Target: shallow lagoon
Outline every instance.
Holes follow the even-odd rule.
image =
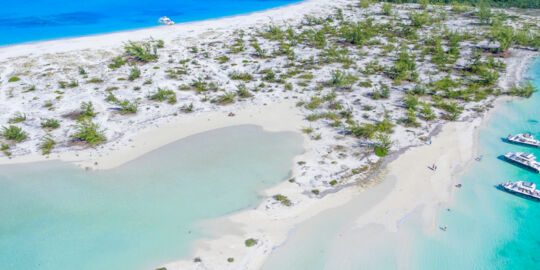
[[[198,229],[197,223],[206,220],[258,205],[261,191],[287,178],[295,156],[303,152],[301,135],[290,132],[267,132],[256,126],[239,126],[210,131],[183,139],[147,154],[118,168],[104,171],[86,171],[61,162],[48,162],[10,166],[0,166],[0,264],[2,269],[50,270],[73,269],[149,269],[164,263],[189,256],[190,244],[204,236]]]

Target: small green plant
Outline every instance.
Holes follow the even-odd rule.
[[[282,203],[281,204],[285,205],[286,206],[291,206],[292,204],[290,200],[285,196],[280,194],[277,194],[273,196],[273,200],[274,199],[278,201]]]
[[[234,262],[234,258],[230,257],[228,259],[227,257],[227,262],[231,263]]]
[[[16,82],[20,80],[20,78],[15,76],[14,77],[10,77],[8,80],[8,82]]]
[[[130,72],[128,79],[131,81],[132,81],[140,77],[141,72],[139,68],[135,67],[133,67]]]
[[[312,193],[316,195],[319,195],[320,193],[321,192],[317,189],[315,189],[311,190]]]
[[[77,140],[88,143],[91,146],[95,146],[100,144],[106,141],[106,136],[105,138],[104,132],[99,126],[98,124],[94,123],[88,118],[83,118],[85,119],[80,120],[76,128],[76,133],[72,137]]]
[[[155,41],[143,42],[134,42],[130,41],[123,47],[127,55],[136,61],[145,63],[159,59],[158,58],[157,49],[158,47]]]
[[[94,110],[94,108],[92,102],[82,102],[80,107],[81,111],[81,112],[78,117],[78,120],[81,120],[87,118],[92,118],[96,116],[97,114]]]
[[[229,73],[229,77],[233,80],[239,80],[246,81],[251,81],[253,80],[253,76],[251,74],[247,73],[242,73],[234,72],[230,74]]]
[[[176,95],[174,91],[166,89],[158,88],[157,92],[154,92],[156,93],[150,95],[149,98],[151,100],[158,101],[162,101],[166,100],[171,104],[177,103],[176,102]]]
[[[520,86],[516,86],[507,91],[508,95],[524,97],[528,98],[532,96],[532,94],[533,94],[538,91],[535,87],[531,82],[532,81],[526,81],[525,83]]]
[[[245,240],[245,245],[246,247],[250,247],[255,246],[258,242],[258,240],[251,238]]]
[[[60,126],[59,122],[55,119],[51,119],[51,118],[49,119],[45,119],[41,122],[41,126],[42,128],[55,129],[59,127]]]
[[[383,15],[390,16],[392,15],[392,5],[388,3],[384,3],[382,6],[382,11]]]
[[[374,145],[374,150],[376,155],[380,157],[383,157],[387,155],[393,143],[387,134],[379,133],[377,136],[377,141]]]
[[[12,124],[17,123],[24,122],[26,119],[26,115],[19,112],[17,112],[13,117],[8,120],[8,123]]]
[[[122,56],[117,56],[119,57],[116,57],[111,60],[113,62],[107,66],[111,69],[115,69],[119,68],[125,64],[126,63]]]
[[[40,149],[42,150],[42,154],[45,155],[50,154],[50,153],[52,149],[56,144],[56,142],[55,142],[50,134],[48,134],[42,138],[42,143],[41,141]]]
[[[22,128],[15,126],[11,125],[8,127],[3,127],[3,130],[2,135],[5,139],[10,140],[16,142],[21,142],[25,140],[27,138],[28,134],[21,129]]]

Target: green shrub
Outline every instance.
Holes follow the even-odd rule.
[[[10,77],[8,80],[8,82],[16,82],[20,80],[20,78],[15,76],[14,77]]]
[[[8,121],[10,124],[24,122],[26,119],[26,115],[19,112],[17,112],[13,117],[8,120]]]
[[[41,127],[44,128],[54,129],[58,128],[60,124],[59,123],[56,119],[43,119],[45,120],[41,122]]]
[[[234,72],[228,75],[232,80],[236,80],[249,81],[253,80],[253,76],[251,74],[247,73],[240,73]]]
[[[130,72],[128,79],[131,81],[132,81],[140,77],[141,72],[139,68],[135,67],[133,67]]]
[[[17,142],[21,142],[27,138],[28,134],[25,132],[20,128],[16,126],[11,125],[8,127],[3,127],[3,130],[2,135],[5,139],[10,140]]]
[[[292,204],[290,200],[285,196],[280,194],[277,194],[273,196],[274,199],[278,201],[282,204],[286,206],[291,206]]]
[[[257,244],[259,242],[256,239],[250,238],[246,240],[245,241],[245,246],[247,247],[251,247]]]
[[[230,257],[228,259],[227,257],[227,262],[231,263],[234,262],[234,258]]]
[[[98,145],[106,141],[106,136],[105,138],[104,132],[99,126],[98,124],[94,123],[88,118],[84,118],[77,123],[76,129],[76,133],[72,137],[77,140],[85,142],[92,146]]]
[[[56,142],[55,142],[50,134],[48,134],[42,138],[42,142],[40,146],[41,151],[42,149],[42,154],[45,155],[49,154],[54,146],[56,145]]]
[[[388,135],[386,134],[379,133],[377,136],[377,141],[374,145],[375,154],[380,157],[386,156],[392,145],[393,144]]]
[[[162,101],[166,100],[171,104],[177,103],[176,102],[176,95],[174,91],[165,89],[158,88],[158,91],[151,95],[149,97],[150,100],[158,101]]]
[[[111,69],[115,69],[119,68],[125,64],[126,63],[122,56],[117,56],[119,57],[116,57],[111,60],[113,62],[107,66]]]
[[[85,118],[92,118],[96,116],[97,114],[94,110],[94,108],[92,102],[82,102],[80,107],[81,111],[80,116],[79,114],[78,120],[81,120]]]
[[[526,81],[525,83],[520,86],[516,86],[511,89],[507,92],[509,95],[516,96],[524,97],[528,98],[532,96],[532,94],[533,94],[538,91],[535,87],[530,81]]]
[[[127,55],[137,61],[145,63],[158,59],[157,50],[157,45],[154,41],[146,42],[134,42],[130,41],[123,47]]]

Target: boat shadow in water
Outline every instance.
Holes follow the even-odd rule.
[[[538,173],[538,171],[534,170],[534,169],[519,163],[513,161],[505,158],[504,155],[500,155],[496,158],[507,163],[521,168],[531,172]]]
[[[512,195],[525,199],[529,201],[536,202],[540,202],[540,200],[538,199],[533,198],[520,193],[513,192],[505,189],[500,185],[494,185],[493,187],[499,190]]]
[[[538,147],[531,145],[519,143],[511,141],[504,137],[500,137],[501,141],[507,143],[512,144],[518,146],[520,146],[532,149],[538,149]]]

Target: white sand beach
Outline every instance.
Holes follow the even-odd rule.
[[[283,67],[287,62],[285,57],[267,58],[254,56],[252,51],[233,54],[228,53],[228,44],[234,43],[240,32],[255,35],[257,30],[272,24],[283,26],[300,23],[305,15],[325,16],[335,8],[342,8],[350,18],[357,19],[369,14],[380,17],[380,6],[376,5],[357,14],[352,6],[357,1],[339,0],[311,0],[271,10],[227,18],[92,36],[0,47],[0,80],[2,93],[9,97],[0,109],[2,123],[7,123],[15,112],[24,111],[29,119],[22,124],[30,138],[12,147],[13,156],[0,156],[0,164],[22,163],[56,159],[77,164],[82,168],[101,170],[116,167],[167,144],[194,134],[223,127],[248,124],[258,125],[269,131],[304,131],[304,154],[297,157],[290,174],[294,181],[283,183],[264,192],[265,197],[259,206],[203,225],[216,234],[214,238],[201,240],[194,244],[192,257],[163,264],[168,269],[259,269],[275,247],[281,245],[295,226],[325,210],[345,204],[354,197],[370,192],[370,187],[390,176],[397,183],[369,209],[358,217],[358,225],[381,224],[390,231],[395,230],[397,220],[418,207],[423,206],[423,219],[429,227],[436,228],[436,214],[441,203],[451,200],[457,177],[475,157],[475,133],[497,97],[463,103],[463,112],[458,121],[450,122],[445,119],[446,111],[434,106],[435,120],[423,121],[417,126],[396,125],[390,136],[393,142],[389,158],[379,158],[373,151],[374,139],[358,139],[347,134],[342,122],[325,119],[311,122],[305,119],[316,113],[324,114],[323,108],[308,109],[305,105],[319,96],[332,96],[339,105],[350,110],[353,115],[349,120],[361,123],[379,123],[388,116],[394,123],[401,123],[407,112],[402,101],[414,86],[410,81],[395,87],[385,75],[375,75],[365,81],[369,86],[359,86],[355,80],[354,91],[324,89],[332,71],[342,67],[340,62],[317,66],[303,78],[291,78],[291,89],[272,81],[259,89],[259,82],[245,82],[254,94],[226,106],[206,101],[237,90],[240,84],[230,79],[230,70],[249,73],[262,78],[264,68]],[[40,118],[67,115],[78,110],[81,102],[91,100],[99,112],[93,120],[106,130],[107,142],[94,148],[74,146],[71,138],[75,121],[62,117],[60,129],[50,133],[61,139],[50,155],[42,155],[39,150],[40,138],[48,132],[40,128]],[[126,80],[131,68],[126,65],[117,69],[106,69],[113,57],[122,53],[123,42],[146,40],[150,37],[163,40],[165,47],[158,61],[140,67],[144,75],[131,84]],[[506,91],[520,82],[528,61],[538,53],[521,49],[510,49],[508,57],[500,60],[507,66],[496,84]],[[390,65],[396,56],[384,55],[381,48],[367,50],[350,48],[357,71],[378,60],[383,65]],[[77,76],[81,62],[89,72],[89,80],[95,76],[101,80],[97,86],[80,78],[82,84],[57,93],[50,86]],[[114,92],[116,96],[139,102],[139,111],[134,115],[118,114],[106,97]],[[203,94],[181,89],[189,82],[211,77],[218,87]],[[177,93],[174,104],[159,103],[147,98],[158,88],[174,89]],[[443,78],[432,64],[418,64],[419,80],[425,82]],[[15,85],[22,90],[33,84],[41,97],[31,97],[26,91],[10,92],[13,85],[6,82],[12,75],[23,78]],[[393,96],[378,100],[370,98],[378,86],[387,83]],[[469,19],[446,22],[449,28],[476,29]],[[309,58],[320,55],[308,46],[295,51],[309,65]],[[178,70],[179,63],[190,64],[191,71],[172,79],[168,70]],[[476,45],[465,42],[460,63],[464,65]],[[404,16],[416,6],[396,6],[396,17]],[[290,201],[292,206],[285,206],[271,196],[284,194]],[[245,247],[244,241],[250,237],[258,240],[254,247]],[[261,46],[269,51],[275,43],[261,39]],[[193,112],[185,113],[181,106],[196,105]],[[225,54],[229,56],[226,65],[216,60]],[[44,107],[42,103],[49,100],[54,101],[50,110]],[[431,164],[437,164],[437,170],[428,169]],[[276,72],[282,75],[287,72],[284,68]],[[234,257],[234,262],[227,262],[228,257]],[[390,158],[397,158],[387,164]]]

